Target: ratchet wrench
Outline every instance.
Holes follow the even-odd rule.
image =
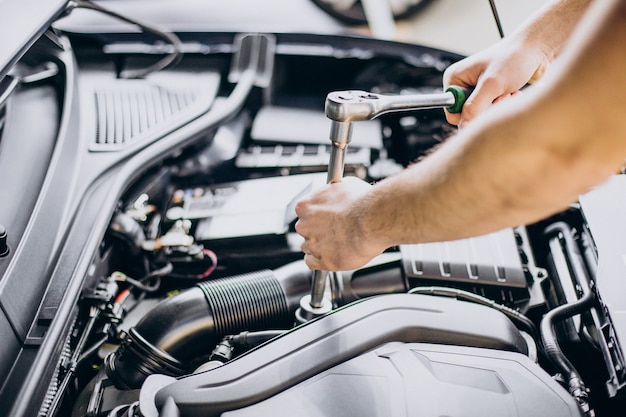
[[[443,93],[402,95],[386,95],[356,90],[337,91],[329,93],[326,98],[325,109],[326,116],[331,120],[330,138],[332,145],[328,170],[327,183],[336,183],[342,180],[344,170],[345,152],[351,139],[352,127],[352,122],[371,120],[383,114],[392,112],[439,108],[445,108],[451,113],[460,113],[466,100],[472,92],[470,88],[455,86],[450,86]],[[324,295],[328,271],[314,270],[313,275],[311,293],[305,302],[301,302],[301,307],[306,309],[315,316],[317,312],[321,314],[329,310],[329,303],[324,300]]]
[[[333,121],[340,122],[351,122],[371,120],[383,114],[400,111],[404,111],[439,108],[445,108],[451,113],[460,113],[466,100],[471,93],[473,89],[457,86],[450,86],[443,93],[400,95],[386,95],[357,90],[337,91],[329,93],[326,99],[325,108],[326,116]],[[333,134],[331,130],[331,141],[333,141]]]

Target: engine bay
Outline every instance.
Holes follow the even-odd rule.
[[[311,288],[311,272],[303,262],[294,208],[297,200],[325,182],[331,145],[328,140],[330,122],[324,113],[324,99],[330,91],[357,89],[380,94],[423,94],[440,92],[442,71],[461,56],[427,47],[350,36],[254,33],[182,33],[184,56],[176,66],[136,79],[121,78],[119,74],[145,66],[152,58],[134,33],[86,34],[64,29],[62,34],[50,34],[40,47],[72,53],[76,72],[60,71],[67,85],[72,81],[80,108],[81,160],[74,186],[99,198],[76,203],[75,212],[92,213],[73,220],[67,238],[74,250],[50,280],[58,294],[45,297],[28,335],[33,346],[50,346],[47,376],[38,416],[246,416],[251,415],[362,416],[476,416],[617,416],[623,406],[626,375],[623,346],[625,321],[618,292],[624,287],[620,263],[621,199],[607,204],[609,197],[626,194],[626,184],[621,174],[565,211],[540,222],[464,240],[393,247],[359,270],[329,273],[327,292],[331,294],[332,312],[306,321],[296,313]],[[385,114],[374,120],[356,123],[345,161],[345,173],[372,182],[392,175],[453,138],[456,128],[448,124],[441,109]],[[48,306],[65,316],[42,320]],[[50,87],[68,93],[54,79]]]

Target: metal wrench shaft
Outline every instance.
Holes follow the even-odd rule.
[[[351,122],[343,122],[331,121],[331,131],[330,136],[332,144],[330,158],[328,167],[327,184],[341,182],[343,177],[345,162],[345,152],[351,137],[352,126]],[[311,294],[309,303],[312,308],[321,308],[323,305],[323,299],[325,290],[327,271],[319,270],[315,270],[313,274]]]

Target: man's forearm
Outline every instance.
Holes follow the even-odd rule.
[[[572,31],[590,5],[593,0],[553,0],[534,14],[511,35],[514,36],[518,35],[526,41],[533,43],[541,48],[550,61],[557,57]]]
[[[533,83],[539,80],[559,54],[574,28],[589,7],[592,0],[551,0],[548,4],[529,18],[515,31],[490,47],[450,66],[443,74],[444,88],[450,85],[475,86],[475,92],[469,96],[461,114],[452,114],[446,111],[446,117],[449,122],[462,127],[472,120],[496,102],[515,94],[528,83]]]
[[[534,221],[560,210],[592,186],[601,182],[620,166],[626,153],[626,139],[622,112],[626,109],[626,101],[620,92],[626,90],[626,57],[621,46],[626,38],[626,4],[617,0],[599,2],[579,30],[560,63],[537,85],[523,95],[510,99],[487,111],[426,159],[401,173],[377,184],[356,209],[364,235],[376,235],[388,245],[415,242],[457,239]]]
[[[296,212],[300,218],[295,229],[305,238],[302,247],[307,265],[313,269],[334,270],[353,269],[363,265],[388,247],[400,244],[450,240],[482,234],[535,221],[561,210],[590,188],[602,182],[623,165],[626,154],[626,125],[623,114],[626,109],[626,55],[623,48],[626,37],[626,2],[622,0],[604,0],[594,2],[566,45],[559,59],[552,65],[543,78],[530,88],[489,108],[424,160],[372,186],[356,180],[332,184],[298,202]]]

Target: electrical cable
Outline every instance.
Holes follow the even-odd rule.
[[[156,277],[153,282],[152,285],[148,285],[144,284],[140,281],[135,280],[129,277],[126,277],[126,282],[127,282],[131,285],[140,290],[149,293],[153,293],[158,291],[160,287],[161,281],[160,277]]]
[[[69,9],[80,8],[97,11],[138,27],[144,31],[152,34],[164,39],[171,45],[172,51],[155,63],[145,68],[136,70],[124,70],[119,73],[120,78],[133,79],[144,77],[149,74],[177,64],[182,60],[182,43],[178,37],[172,32],[152,24],[148,24],[125,16],[121,14],[96,4],[89,0],[75,0],[70,4]]]
[[[115,304],[123,304],[130,294],[130,290],[128,289],[124,289],[117,295],[114,301]]]
[[[108,339],[108,336],[104,336],[88,348],[86,348],[82,354],[78,358],[76,362],[76,367],[77,367],[81,364],[100,348]]]
[[[172,263],[169,263],[164,266],[149,273],[145,276],[139,279],[134,279],[119,271],[115,272],[111,275],[113,279],[119,282],[126,282],[130,285],[144,292],[153,293],[157,291],[160,287],[161,281],[161,277],[170,274],[173,269]],[[145,282],[149,280],[154,280],[151,285],[147,285]]]
[[[204,271],[199,274],[172,273],[168,275],[174,278],[191,279],[202,280],[208,277],[214,272],[217,267],[218,263],[218,259],[217,255],[214,251],[204,248],[201,252],[203,255],[204,259],[210,259],[211,263]]]
[[[147,285],[140,281],[132,278],[122,273],[117,273],[115,276],[116,281],[122,282],[126,282],[130,285],[140,290],[145,292],[152,293],[156,292],[160,287],[160,277],[156,277],[152,285]]]
[[[152,271],[142,278],[138,280],[142,282],[144,281],[155,277],[162,277],[167,275],[171,273],[173,269],[173,265],[171,263],[167,263],[167,264],[160,268]]]
[[[198,276],[198,279],[203,279],[207,277],[216,269],[217,265],[218,262],[216,253],[211,250],[207,249],[203,249],[202,251],[203,255],[211,260],[212,264],[202,273]]]

